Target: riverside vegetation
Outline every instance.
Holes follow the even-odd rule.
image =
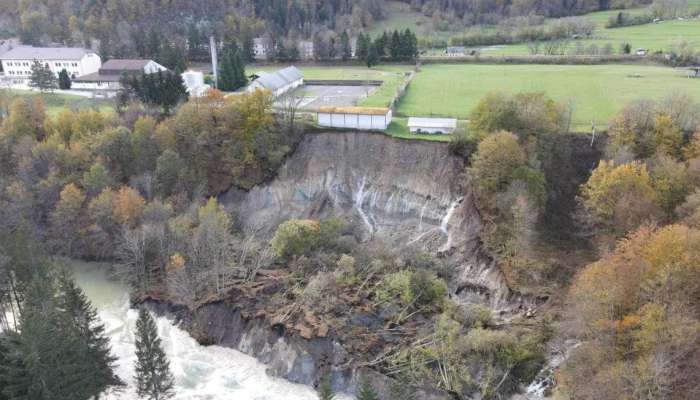
[[[0,116],[0,297],[2,309],[15,314],[21,330],[4,318],[0,344],[0,358],[17,357],[17,338],[28,335],[40,346],[46,346],[46,333],[73,327],[63,324],[71,309],[59,306],[71,281],[64,277],[57,292],[46,277],[56,273],[48,255],[114,262],[114,273],[131,284],[133,301],[156,299],[194,311],[214,302],[227,300],[252,316],[259,311],[305,340],[330,336],[358,360],[358,365],[392,377],[397,384],[382,392],[363,382],[358,399],[405,399],[406,388],[437,389],[462,399],[477,394],[494,400],[523,390],[545,364],[550,339],[575,338],[581,342],[557,371],[554,394],[560,398],[606,399],[689,398],[698,397],[698,326],[700,219],[700,144],[698,103],[684,96],[630,103],[611,121],[603,161],[582,173],[563,174],[572,145],[590,142],[567,135],[571,110],[541,93],[489,94],[471,112],[469,131],[456,134],[448,149],[466,164],[457,191],[473,200],[484,226],[478,233],[483,251],[503,273],[510,288],[523,296],[550,298],[533,319],[520,313],[504,317],[483,303],[460,303],[453,289],[455,266],[445,256],[365,238],[362,225],[339,214],[317,219],[295,218],[284,221],[269,234],[244,228],[241,216],[224,207],[219,195],[232,190],[246,192],[273,178],[305,134],[304,126],[271,113],[271,99],[263,92],[226,98],[215,92],[180,105],[167,117],[133,101],[116,114],[66,110],[48,119],[39,99],[15,99]],[[111,360],[102,345],[102,369],[74,370],[67,364],[50,365],[51,382],[58,382],[69,373],[82,378],[101,370],[105,379],[84,387],[84,400],[117,383],[110,366]],[[0,368],[1,398],[22,398],[11,388],[29,383],[11,369]],[[40,299],[39,310],[50,317],[33,318],[35,296]],[[144,343],[157,343],[143,321]],[[99,337],[99,322],[92,319],[86,322]],[[162,373],[162,391],[167,392],[168,373]],[[58,351],[74,345],[70,342],[45,351]],[[8,364],[32,368],[25,359]],[[49,299],[58,299],[53,307],[40,307]],[[44,392],[32,398],[56,398]]]

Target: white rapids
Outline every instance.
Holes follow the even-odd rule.
[[[164,317],[156,318],[159,333],[176,381],[174,400],[318,400],[317,393],[310,387],[267,376],[265,365],[251,357],[235,350],[218,346],[201,346],[183,330]],[[106,265],[71,262],[74,266],[73,270],[76,281],[86,294],[96,309],[109,337],[113,355],[117,357],[116,372],[129,386],[118,392],[108,393],[99,398],[105,400],[136,400],[140,398],[135,394],[133,377],[135,356],[134,337],[135,325],[138,312],[129,308],[128,293],[127,287],[108,278],[105,271]]]

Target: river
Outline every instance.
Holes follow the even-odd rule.
[[[284,380],[267,376],[264,365],[252,357],[231,349],[218,346],[201,346],[184,331],[164,317],[158,317],[156,321],[162,342],[169,359],[176,383],[175,400],[318,400],[316,393],[310,386],[294,384]],[[134,390],[133,377],[135,356],[134,335],[137,311],[129,308],[128,288],[123,284],[108,278],[107,265],[71,261],[76,281],[83,290],[97,310],[100,318],[105,325],[111,344],[113,355],[117,357],[116,373],[128,384],[127,388],[117,393],[108,393],[100,399],[105,400],[134,400],[139,399]]]

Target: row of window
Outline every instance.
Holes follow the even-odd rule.
[[[56,62],[53,64],[57,67],[78,67],[78,63],[76,62],[66,62],[62,63],[60,62]],[[17,61],[14,62],[10,61],[8,63],[7,61],[7,66],[30,66],[30,63],[25,61],[21,62]],[[48,63],[46,65],[48,68]]]
[[[26,70],[22,71],[8,71],[7,73],[8,75],[12,75],[23,76],[21,75],[31,76],[32,72],[29,70]],[[75,78],[76,76],[76,72],[72,72],[71,74],[71,78]]]

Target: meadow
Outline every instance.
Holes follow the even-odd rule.
[[[423,66],[411,83],[405,95],[398,105],[397,114],[401,116],[438,116],[468,118],[470,111],[482,97],[493,91],[518,92],[544,92],[559,101],[570,105],[573,109],[573,128],[583,132],[589,129],[593,120],[598,125],[605,125],[614,114],[632,100],[645,98],[658,99],[673,93],[687,93],[700,102],[700,79],[688,79],[686,71],[664,67],[627,65],[568,66],[560,65],[496,65],[474,64],[434,65]]]
[[[579,41],[583,46],[588,47],[594,44],[601,49],[609,43],[612,47],[615,54],[619,54],[623,44],[629,43],[633,51],[639,48],[643,48],[652,52],[673,50],[680,42],[686,42],[696,48],[700,47],[700,18],[665,21],[657,23],[609,29],[600,27],[596,32],[594,38],[572,41],[569,45],[570,49]],[[529,55],[528,47],[524,44],[496,46],[482,49],[482,56],[500,56]]]
[[[597,29],[593,38],[585,39],[570,43],[569,48],[573,47],[579,41],[583,46],[588,47],[594,44],[601,49],[608,44],[612,45],[614,52],[618,54],[623,44],[628,43],[632,49],[644,48],[651,52],[672,50],[681,40],[695,47],[700,47],[700,17],[688,18],[681,20],[676,19],[647,24],[617,28],[606,28],[608,19],[617,15],[620,11],[633,15],[638,15],[648,11],[644,8],[625,10],[616,10],[596,12],[582,16],[596,23]],[[496,46],[482,49],[482,56],[497,56],[530,55],[525,43],[516,45]],[[690,6],[700,8],[700,0],[693,0],[689,2]],[[552,23],[556,19],[547,19],[545,24]]]
[[[110,113],[114,111],[114,104],[113,100],[101,99],[94,99],[82,96],[60,93],[42,93],[26,90],[10,90],[4,89],[5,93],[10,100],[19,97],[27,97],[40,96],[44,104],[47,116],[54,118],[62,110],[67,107],[74,109],[93,108],[97,109],[101,111]]]

